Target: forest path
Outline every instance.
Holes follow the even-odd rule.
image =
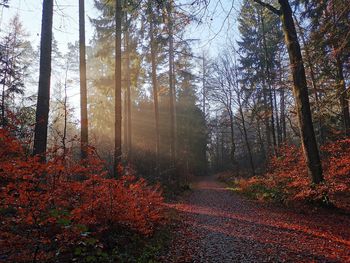
[[[296,212],[292,210],[249,200],[227,189],[225,185],[218,182],[213,178],[206,177],[198,180],[194,185],[194,190],[180,202],[169,206],[176,209],[179,215],[176,225],[175,237],[169,249],[168,255],[161,260],[165,262],[300,262],[350,262],[350,217],[322,212],[316,214]]]

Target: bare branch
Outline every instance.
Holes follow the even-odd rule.
[[[264,7],[268,9],[272,12],[279,16],[281,15],[281,11],[278,9],[269,4],[264,2],[260,0],[252,0],[255,2]]]

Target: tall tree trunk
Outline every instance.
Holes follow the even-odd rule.
[[[7,69],[6,67],[4,75],[4,82],[2,86],[2,91],[1,108],[1,124],[2,128],[5,128],[6,126],[7,120],[6,122],[5,111],[5,101],[6,85],[6,75]],[[6,66],[7,67],[7,64]]]
[[[269,100],[271,112],[271,116],[270,118],[271,124],[271,128],[273,143],[273,151],[276,156],[277,154],[277,143],[275,129],[274,108],[272,87],[271,83],[272,81],[271,77],[269,64],[273,62],[269,60],[269,56],[267,48],[267,43],[265,33],[265,28],[264,21],[263,12],[261,12],[261,22],[262,26],[263,42],[264,53],[265,61],[265,70],[267,78],[268,91],[269,95]]]
[[[206,117],[206,75],[205,60],[205,56],[203,51],[202,60],[202,109],[204,116],[205,119]]]
[[[268,111],[268,107],[267,94],[266,84],[264,80],[263,81],[263,86],[262,90],[263,94],[264,112],[264,121],[265,127],[266,145],[267,143],[266,152],[266,153],[268,157],[271,153],[271,131],[269,118],[267,113]]]
[[[323,130],[322,117],[320,107],[319,98],[317,90],[317,84],[315,75],[308,46],[307,45],[305,37],[304,32],[297,19],[294,14],[294,20],[298,29],[301,38],[305,53],[305,56],[310,73],[311,83],[315,99],[316,110],[318,119],[318,125],[319,139],[321,143],[324,141]]]
[[[255,174],[255,168],[253,160],[251,148],[249,142],[248,135],[245,122],[245,118],[243,112],[240,96],[241,95],[237,94],[238,100],[238,104],[239,108],[238,110],[240,114],[242,122],[243,130],[243,134],[244,138],[248,153],[249,160],[253,177]]]
[[[280,124],[280,120],[278,108],[277,103],[276,88],[274,85],[273,90],[274,105],[275,113],[276,126],[277,138],[277,146],[279,147],[282,141],[282,134]],[[278,149],[277,150],[278,152]]]
[[[216,171],[220,170],[219,169],[220,163],[220,146],[219,142],[220,138],[219,139],[220,130],[218,125],[216,122],[216,128],[215,126],[216,130]],[[216,116],[216,121],[217,119],[217,114]]]
[[[285,142],[287,138],[286,124],[285,109],[285,91],[283,86],[281,86],[280,89],[280,110],[281,114],[280,117],[282,137],[282,142]]]
[[[295,99],[298,119],[302,145],[307,166],[309,174],[313,183],[320,183],[323,179],[322,168],[314,131],[311,113],[306,79],[302,56],[292,15],[292,11],[290,6],[288,0],[278,0],[281,7],[280,12],[280,17],[282,22],[286,45],[288,50],[290,61],[290,66],[293,78],[293,91]]]
[[[130,67],[130,45],[129,40],[130,42],[129,35],[129,27],[128,16],[126,12],[126,28],[125,32],[126,48],[126,82],[127,86],[126,89],[127,109],[127,129],[128,133],[127,140],[128,158],[130,159],[132,155],[131,145],[132,143],[132,121],[131,123],[132,118],[131,113],[131,88]]]
[[[6,93],[7,75],[9,63],[9,47],[7,42],[5,48],[6,48],[5,67],[3,80],[2,87],[2,91],[1,110],[1,125],[4,129],[7,126],[6,111],[5,99]]]
[[[124,116],[123,121],[123,137],[124,155],[127,156],[128,154],[128,144],[127,146],[128,138],[128,124],[127,107],[127,94],[126,89],[123,94],[124,94],[123,104],[123,112]]]
[[[229,111],[230,123],[230,133],[231,145],[230,158],[233,166],[237,165],[236,164],[235,155],[236,148],[234,136],[234,121],[233,114],[232,110]]]
[[[86,55],[85,32],[85,6],[84,4],[85,0],[79,0],[79,38],[80,72],[80,107],[81,129],[81,159],[85,159],[87,157],[88,137],[88,126],[87,105],[87,91],[86,68]]]
[[[51,65],[52,39],[52,33],[53,11],[53,0],[44,0],[43,3],[42,20],[41,31],[40,54],[39,86],[38,91],[35,128],[33,154],[36,155],[40,155],[42,161],[46,161],[47,136],[49,111],[50,89]]]
[[[256,118],[257,126],[257,132],[259,148],[259,152],[263,155],[262,156],[266,157],[265,149],[264,146],[261,134],[261,129],[260,118],[258,117]]]
[[[341,109],[342,115],[342,119],[344,128],[344,132],[346,136],[350,136],[350,124],[349,105],[349,101],[347,93],[346,87],[343,70],[343,64],[338,55],[336,60],[337,66],[337,72],[339,95]]]
[[[66,147],[67,129],[68,114],[67,105],[67,97],[68,99],[67,92],[67,86],[68,74],[69,66],[67,61],[67,66],[66,70],[64,86],[64,99],[63,103],[64,113],[64,123],[62,140],[63,154],[63,159],[65,164],[66,159],[67,147]]]
[[[115,138],[114,161],[114,176],[117,177],[118,175],[118,165],[120,164],[122,155],[121,138],[122,134],[121,133],[122,115],[121,108],[121,94],[122,80],[121,76],[122,72],[121,67],[121,33],[122,29],[121,27],[122,13],[122,9],[121,0],[116,0],[115,20],[116,24],[115,48]]]
[[[167,3],[168,22],[169,44],[169,89],[170,111],[170,143],[171,159],[173,167],[175,167],[176,161],[176,125],[175,108],[176,94],[175,90],[174,69],[174,50],[173,27],[173,20],[172,16],[173,8],[173,2],[172,0]]]
[[[280,52],[279,55],[279,61],[278,65],[279,73],[279,82],[280,100],[280,116],[281,142],[285,142],[287,138],[286,133],[286,125],[285,106],[285,88],[282,82],[282,60]]]
[[[156,56],[157,58],[157,50],[156,43],[154,37],[154,18],[151,7],[152,3],[151,1],[149,2],[150,8],[150,37],[151,53],[152,75],[153,96],[154,102],[154,110],[155,124],[156,146],[155,152],[156,154],[156,173],[158,176],[159,172],[159,165],[160,143],[159,121],[158,93],[158,90],[157,71]]]

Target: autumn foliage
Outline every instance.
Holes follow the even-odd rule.
[[[27,156],[21,144],[6,131],[0,128],[0,218],[0,261],[15,262],[37,261],[41,262],[78,257],[84,247],[92,246],[97,255],[92,259],[102,262],[105,255],[104,250],[107,245],[104,233],[123,231],[127,230],[143,235],[151,235],[157,226],[163,222],[163,199],[159,186],[149,186],[146,181],[129,175],[117,179],[109,178],[105,163],[99,159],[92,149],[88,159],[82,163],[73,161],[73,158],[52,153],[48,163],[41,163],[37,157]]]
[[[301,149],[295,146],[289,145],[283,146],[280,150],[280,155],[272,157],[269,166],[268,172],[263,176],[258,176],[247,180],[243,179],[237,182],[240,189],[244,192],[253,194],[258,198],[277,199],[284,202],[290,203],[298,201],[315,203],[329,206],[333,206],[350,211],[350,139],[345,139],[327,144],[321,147],[322,163],[325,177],[325,181],[317,185],[311,184],[307,172]]]

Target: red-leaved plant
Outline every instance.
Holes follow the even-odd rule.
[[[286,145],[279,149],[280,155],[272,157],[269,164],[268,171],[264,176],[256,177],[246,180],[242,180],[238,183],[243,192],[248,192],[261,190],[261,195],[258,194],[257,198],[275,198],[276,196],[283,201],[287,202],[304,201],[321,203],[338,207],[350,211],[350,139],[345,139],[327,144],[321,147],[322,163],[325,181],[317,185],[311,184],[307,172],[306,166],[301,149],[292,145]]]
[[[144,179],[139,179],[134,176],[124,176],[119,179],[109,178],[104,162],[98,158],[92,149],[87,160],[83,162],[76,162],[66,156],[52,156],[47,163],[41,163],[37,157],[29,157],[25,155],[22,145],[5,130],[0,129],[0,228],[0,261],[11,262],[46,261],[61,257],[68,253],[76,246],[93,238],[93,243],[103,250],[103,244],[98,240],[102,233],[123,228],[145,235],[152,234],[156,226],[162,223],[164,218],[163,207],[163,197],[159,186],[149,186]]]

